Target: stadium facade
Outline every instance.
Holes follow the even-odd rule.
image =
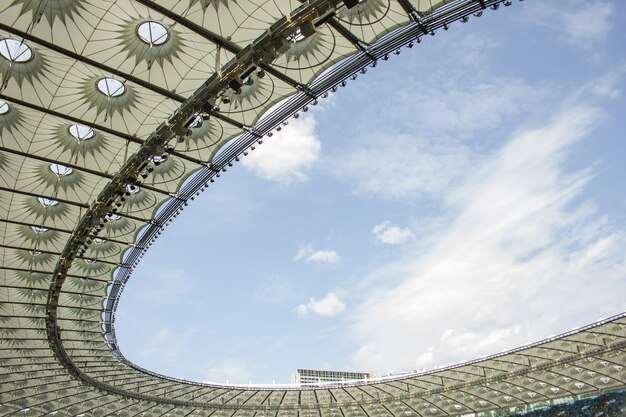
[[[354,381],[359,381],[363,382],[372,378],[372,373],[368,372],[343,371],[329,370],[321,370],[297,369],[295,374],[292,377],[292,383],[299,386],[318,386],[324,384],[339,382],[342,383]]]
[[[114,314],[122,289],[147,249],[191,200],[283,123],[399,50],[455,22],[465,22],[501,6],[510,6],[511,0],[281,0],[275,1],[191,0],[7,0],[0,3],[0,223],[2,238],[0,249],[0,416],[58,415],[65,416],[363,417],[467,415],[619,390],[626,385],[626,316],[621,314],[568,333],[504,353],[434,371],[356,382],[337,382],[321,387],[240,387],[184,381],[142,369],[124,357],[115,339]]]

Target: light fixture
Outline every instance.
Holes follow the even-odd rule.
[[[238,77],[234,78],[229,81],[228,85],[231,89],[237,95],[241,94],[241,88],[243,84],[239,79]]]

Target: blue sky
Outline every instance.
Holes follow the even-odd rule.
[[[368,370],[382,374],[392,370],[430,369],[515,347],[624,311],[626,288],[626,136],[624,90],[626,86],[626,7],[622,2],[569,0],[557,2],[526,1],[458,23],[366,72],[261,145],[194,201],[153,246],[127,285],[118,309],[116,327],[120,347],[128,359],[151,370],[191,380],[238,383],[287,383],[296,368]]]

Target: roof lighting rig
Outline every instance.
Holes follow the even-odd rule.
[[[63,348],[60,337],[61,331],[57,321],[59,299],[64,281],[75,258],[84,254],[87,248],[103,229],[108,215],[115,212],[124,204],[129,187],[137,187],[154,171],[154,167],[168,158],[174,148],[172,141],[182,142],[191,135],[191,128],[219,112],[219,107],[215,104],[228,88],[237,94],[255,71],[258,77],[264,77],[263,66],[269,65],[279,56],[288,50],[290,46],[289,37],[298,32],[305,37],[312,35],[316,29],[316,23],[323,24],[325,17],[333,14],[340,0],[314,0],[297,8],[288,16],[284,16],[277,21],[262,35],[240,52],[211,77],[164,122],[149,136],[141,146],[127,161],[104,188],[82,217],[65,246],[53,274],[53,278],[48,294],[46,328],[50,345],[58,360],[84,379],[88,377],[75,367]],[[250,128],[247,133],[255,133]]]

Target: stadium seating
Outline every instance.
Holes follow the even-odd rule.
[[[509,417],[622,417],[626,416],[626,390],[624,390],[586,399],[580,400],[565,404],[556,405],[532,411],[527,413],[515,414]]]

